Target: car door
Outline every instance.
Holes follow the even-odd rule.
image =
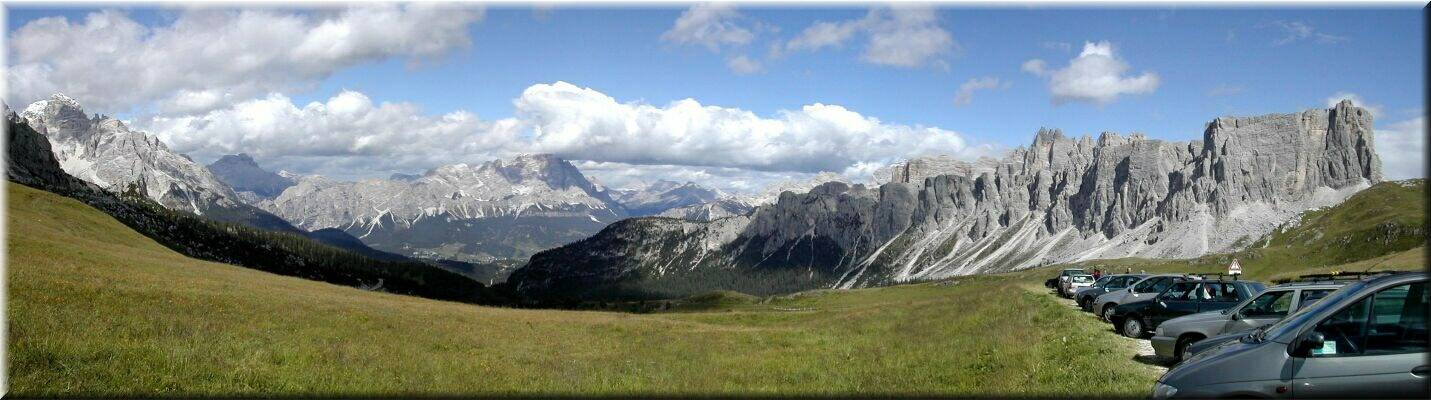
[[[1184,315],[1196,313],[1198,309],[1197,293],[1201,291],[1202,283],[1194,281],[1173,283],[1169,288],[1157,297],[1157,302],[1149,309],[1148,316],[1149,328],[1154,328],[1169,319]]]
[[[1293,370],[1293,396],[1298,397],[1390,397],[1423,398],[1427,397],[1427,341],[1426,324],[1427,282],[1423,281],[1389,287],[1347,307],[1319,323],[1313,330],[1324,335],[1326,343],[1306,357],[1295,358]]]
[[[1260,294],[1248,304],[1233,312],[1221,333],[1231,333],[1245,331],[1273,323],[1285,317],[1292,309],[1296,291],[1292,290],[1272,290]]]

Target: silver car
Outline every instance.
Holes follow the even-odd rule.
[[[1366,398],[1427,398],[1428,378],[1427,327],[1428,275],[1422,271],[1369,278],[1348,284],[1341,289],[1269,326],[1256,329],[1240,338],[1194,354],[1159,378],[1153,389],[1153,398],[1302,397]]]
[[[1061,296],[1071,298],[1076,291],[1092,286],[1094,282],[1093,276],[1088,274],[1077,274],[1070,275],[1059,283],[1059,293]]]
[[[1305,282],[1283,284],[1267,289],[1262,293],[1225,310],[1188,315],[1168,320],[1159,325],[1151,342],[1156,355],[1163,357],[1170,357],[1176,361],[1181,361],[1190,345],[1204,339],[1230,333],[1241,332],[1274,323],[1293,311],[1310,304],[1343,286],[1345,282]]]
[[[1171,274],[1149,276],[1124,289],[1112,291],[1099,296],[1093,302],[1092,311],[1105,321],[1109,321],[1110,314],[1117,305],[1150,299],[1156,296],[1174,283],[1192,279],[1181,275]]]
[[[1097,297],[1101,295],[1109,292],[1123,289],[1148,276],[1145,274],[1120,274],[1116,275],[1103,276],[1091,286],[1087,288],[1081,289],[1075,292],[1074,299],[1082,310],[1092,312],[1092,304]]]

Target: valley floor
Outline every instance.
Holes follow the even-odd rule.
[[[9,388],[14,395],[395,395],[424,394],[893,394],[1146,396],[1157,370],[1136,360],[1136,351],[1102,324],[1035,289],[1047,271],[965,278],[933,283],[847,291],[820,291],[767,299],[720,294],[661,314],[502,309],[363,291],[182,257],[77,201],[7,183],[8,202]]]

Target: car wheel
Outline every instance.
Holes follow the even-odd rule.
[[[1130,316],[1125,318],[1122,325],[1122,334],[1127,337],[1132,338],[1141,338],[1143,335],[1143,325],[1139,318],[1135,316]]]
[[[1101,317],[1104,321],[1111,322],[1112,320],[1114,308],[1115,304],[1109,304],[1104,306],[1101,313]]]
[[[1199,340],[1199,338],[1189,337],[1179,338],[1174,349],[1174,362],[1180,362],[1185,358],[1186,352],[1189,346]]]

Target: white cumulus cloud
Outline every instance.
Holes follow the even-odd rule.
[[[868,42],[860,57],[861,61],[873,64],[909,68],[940,65],[940,57],[957,50],[957,44],[950,33],[940,26],[938,17],[934,10],[925,7],[900,7],[871,9],[864,18],[835,22],[821,21],[814,23],[784,45],[786,50],[816,51],[828,47],[840,47],[859,34],[867,36]]]
[[[693,99],[683,99],[659,106],[635,102],[623,103],[598,91],[562,82],[532,85],[515,101],[517,117],[530,127],[532,135],[531,151],[557,154],[567,158],[633,164],[708,166],[774,171],[841,171],[860,162],[883,162],[919,154],[964,154],[981,148],[969,145],[959,133],[938,128],[885,123],[837,105],[811,104],[796,110],[781,111],[770,117],[763,117],[746,110],[704,105]]]
[[[758,61],[750,58],[745,55],[738,55],[727,60],[727,67],[736,74],[745,75],[751,74],[762,71],[763,65]]]
[[[23,105],[61,91],[91,107],[119,112],[156,101],[163,112],[201,112],[272,91],[313,84],[340,69],[371,61],[403,56],[411,60],[435,59],[455,49],[470,47],[467,27],[483,18],[482,10],[426,4],[363,6],[329,12],[298,13],[259,9],[243,10],[187,9],[165,25],[146,27],[120,11],[96,11],[75,22],[63,17],[40,18],[17,28],[9,37],[11,62],[6,78],[10,88],[6,101]]]
[[[980,78],[973,78],[961,84],[956,93],[954,100],[955,105],[960,106],[969,104],[972,100],[973,96],[976,91],[997,89],[1007,87],[1008,83],[1002,81],[996,77],[984,77]]]
[[[1159,76],[1152,72],[1145,72],[1139,75],[1128,74],[1130,66],[1116,55],[1112,44],[1106,41],[1096,42],[1086,42],[1081,53],[1062,69],[1050,70],[1046,62],[1036,59],[1027,61],[1021,66],[1024,71],[1046,79],[1054,104],[1061,104],[1071,102],[1085,102],[1103,105],[1115,101],[1119,96],[1129,94],[1146,94],[1154,92],[1161,82]]]
[[[1383,163],[1383,174],[1385,178],[1394,180],[1425,177],[1426,156],[1425,135],[1425,117],[1423,116],[1392,124],[1384,129],[1375,129],[1374,145]]]
[[[683,45],[699,45],[718,52],[722,46],[741,45],[747,44],[754,39],[756,33],[738,23],[742,16],[729,3],[703,3],[694,5],[682,13],[671,28],[660,36],[662,40]]]
[[[382,176],[392,172],[416,172],[444,164],[479,161],[521,153],[548,153],[604,167],[602,174],[616,182],[623,176],[651,176],[640,172],[669,172],[694,179],[707,175],[731,182],[719,186],[732,189],[824,171],[857,175],[907,157],[941,154],[969,158],[996,153],[994,145],[972,145],[959,133],[941,128],[887,123],[840,106],[817,103],[764,116],[736,108],[704,105],[693,99],[678,100],[662,106],[636,102],[622,102],[593,89],[559,82],[529,86],[514,101],[514,117],[487,121],[463,110],[432,116],[412,103],[376,102],[360,92],[342,91],[325,100],[299,105],[285,95],[275,93],[192,115],[141,117],[129,123],[137,129],[153,133],[178,152],[189,153],[202,160],[239,152],[250,153],[267,167],[346,178]]]
[[[242,101],[225,108],[194,115],[175,117],[156,116],[133,121],[135,128],[154,134],[176,151],[195,154],[201,158],[244,152],[283,168],[303,171],[337,166],[348,166],[355,161],[370,163],[362,168],[368,172],[431,167],[439,164],[469,161],[476,157],[500,155],[512,144],[518,142],[518,123],[514,120],[485,121],[468,112],[461,111],[435,116],[425,115],[419,106],[407,103],[375,103],[363,93],[344,91],[322,102],[314,102],[300,106],[284,95],[271,94],[263,98]]]

